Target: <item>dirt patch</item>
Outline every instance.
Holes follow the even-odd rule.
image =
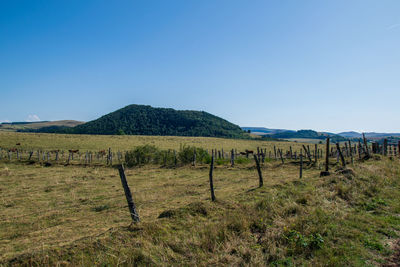
[[[386,263],[382,264],[383,267],[395,267],[400,266],[400,239],[399,239],[391,243],[390,245],[391,249],[395,252],[387,259]]]

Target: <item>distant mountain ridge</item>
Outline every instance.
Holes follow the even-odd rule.
[[[272,138],[285,139],[297,139],[301,138],[308,139],[324,139],[329,136],[335,140],[340,141],[344,141],[352,138],[357,139],[362,138],[362,133],[357,132],[353,131],[343,132],[337,134],[328,132],[319,132],[312,130],[304,130],[294,131],[292,130],[274,129],[262,127],[242,127],[243,130],[248,131],[252,132],[250,133],[262,136],[267,136]],[[400,133],[384,133],[368,132],[364,134],[368,138],[375,139],[379,139],[393,137],[400,137]]]
[[[294,131],[283,129],[276,129],[261,127],[241,127],[243,130],[248,131],[250,130],[251,133],[260,135],[273,134],[285,132],[296,132]]]
[[[400,133],[381,133],[371,132],[367,132],[365,133],[364,133],[367,138],[378,138],[395,137],[400,137]],[[362,133],[357,132],[353,131],[348,131],[350,132],[342,132],[338,134],[338,135],[349,138],[362,138]]]
[[[248,137],[240,127],[212,114],[202,111],[178,110],[170,108],[156,108],[146,105],[137,105],[133,104],[125,107],[105,115],[95,120],[71,128],[63,127],[48,127],[39,129],[38,132],[85,134],[114,135],[122,134],[133,135],[190,136],[218,137],[239,138]]]
[[[78,125],[85,123],[81,121],[69,120],[59,120],[57,121],[49,121],[27,122],[6,122],[0,123],[0,130],[5,131],[31,131],[39,129],[46,127],[57,127],[55,128],[64,127],[74,127]]]

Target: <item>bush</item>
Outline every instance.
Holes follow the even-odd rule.
[[[151,163],[159,163],[160,159],[162,158],[161,156],[161,152],[159,149],[152,145],[143,145],[145,146],[140,146],[131,151],[127,151],[125,154],[125,160],[127,167],[131,167],[138,166]]]
[[[156,147],[152,145],[145,145],[143,146],[139,146],[132,150],[125,153],[125,161],[127,167],[141,166],[147,164],[161,164],[164,166],[176,166],[175,161],[174,152],[171,150],[161,150]],[[190,146],[182,146],[176,156],[176,161],[183,165],[185,164],[189,164],[193,162],[194,152],[196,155],[196,163],[209,163],[211,158],[207,151],[203,149]]]
[[[210,156],[207,151],[201,148],[197,148],[193,146],[183,146],[178,153],[178,158],[180,163],[185,164],[189,164],[193,162],[194,154],[196,154],[196,162],[199,163],[206,163],[210,162]]]

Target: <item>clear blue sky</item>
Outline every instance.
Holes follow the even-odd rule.
[[[280,0],[270,1],[202,0],[82,1],[68,0],[62,1],[0,0],[0,121],[50,120],[71,119],[88,121],[129,104],[146,104],[154,106],[207,111],[241,126],[257,126],[292,129],[312,129],[337,132],[346,130],[400,132],[400,0]]]

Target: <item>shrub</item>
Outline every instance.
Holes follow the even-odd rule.
[[[159,149],[152,145],[145,145],[143,146],[139,146],[134,149],[135,150],[127,151],[125,154],[125,160],[127,167],[139,166],[142,165],[152,163],[159,163],[159,162],[161,158],[161,152]]]
[[[185,164],[189,164],[193,162],[194,154],[196,154],[196,162],[207,163],[210,157],[210,156],[207,151],[202,148],[200,148],[192,146],[182,146],[179,151],[178,154],[178,159],[180,163]]]

